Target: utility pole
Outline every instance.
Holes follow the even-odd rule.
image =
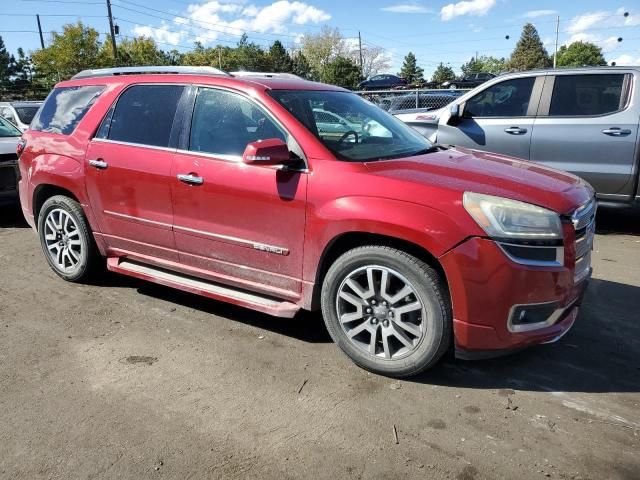
[[[219,68],[222,69],[222,65],[221,52],[221,47],[218,47],[218,54],[219,64]]]
[[[359,46],[359,56],[360,62],[361,74],[364,78],[364,69],[363,60],[362,45],[361,34],[359,30],[358,34]]]
[[[556,20],[555,41],[555,47],[553,59],[553,67],[556,68],[557,58],[558,44],[559,26],[560,18],[558,15]]]
[[[114,61],[114,65],[116,66],[118,65],[117,46],[116,47],[115,33],[112,13],[111,6],[111,0],[106,0],[108,15],[110,29],[110,33],[113,53]]]
[[[45,47],[43,36],[43,34],[41,24],[39,14],[36,14],[40,40],[41,48],[44,49]]]

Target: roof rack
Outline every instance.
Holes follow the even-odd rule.
[[[222,70],[213,67],[203,66],[141,66],[137,67],[124,67],[93,69],[89,69],[81,71],[72,77],[72,79],[79,79],[97,77],[102,77],[120,75],[147,74],[184,74],[207,75],[216,75],[231,76],[230,74]]]
[[[274,78],[303,80],[302,78],[296,75],[291,73],[275,72],[265,72],[243,71],[235,71],[230,73],[235,77],[242,77],[265,78]]]

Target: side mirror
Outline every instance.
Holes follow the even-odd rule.
[[[456,125],[460,123],[462,115],[462,109],[459,103],[454,103],[450,105],[449,112],[450,113],[449,118],[447,121],[447,125]]]
[[[250,143],[247,145],[243,154],[243,162],[247,164],[266,165],[281,165],[289,163],[290,159],[290,153],[287,144],[280,139],[276,138],[271,138]]]

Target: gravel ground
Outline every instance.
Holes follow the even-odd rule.
[[[445,478],[467,480],[487,478],[640,479],[640,212],[601,209],[594,261],[595,272],[576,326],[557,344],[542,346],[506,358],[474,362],[447,360],[411,381],[396,381],[367,373],[353,365],[331,342],[319,315],[305,313],[286,321],[116,275],[106,275],[100,285],[65,284],[48,269],[35,236],[13,209],[0,209],[0,478],[123,478],[234,479]]]

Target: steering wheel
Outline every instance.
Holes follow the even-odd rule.
[[[358,143],[359,138],[357,132],[353,131],[354,130],[349,130],[342,135],[338,141],[339,144],[343,143],[345,139],[352,135],[353,135],[355,139],[355,143]]]

